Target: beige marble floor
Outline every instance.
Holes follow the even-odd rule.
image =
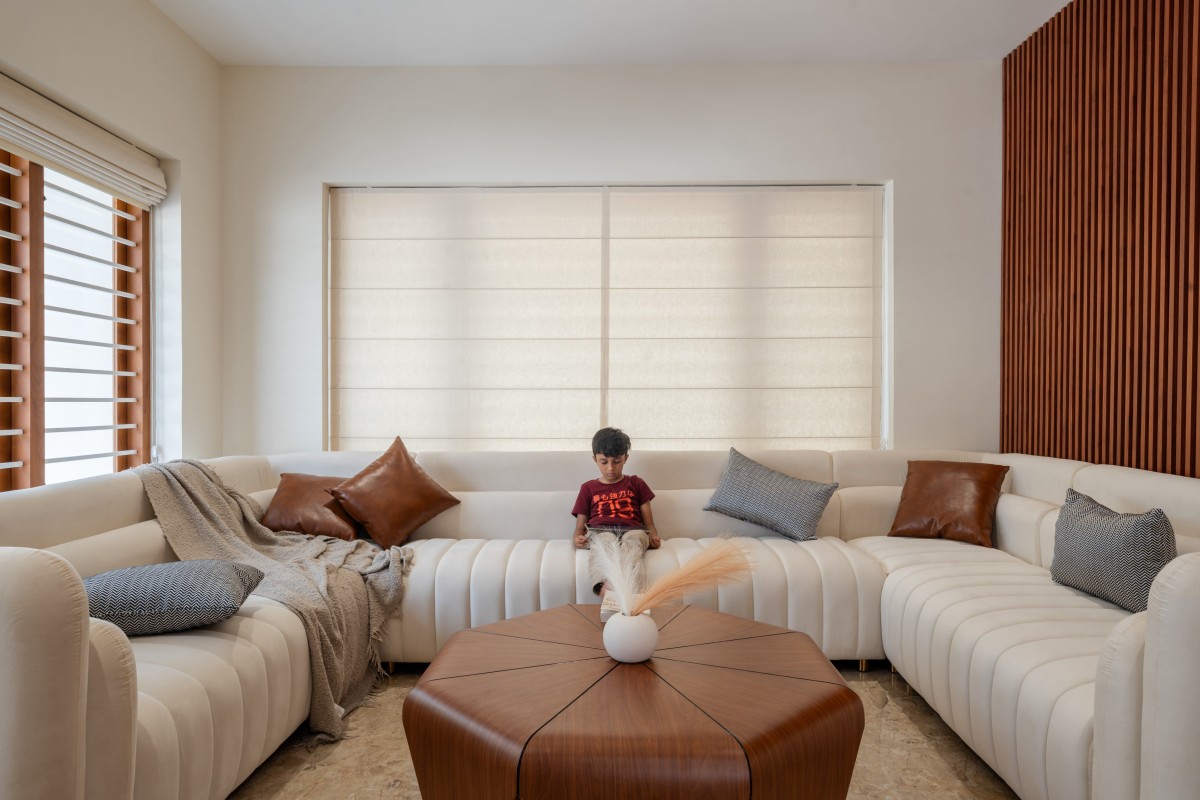
[[[859,674],[856,664],[838,664],[844,677],[862,697],[866,711],[866,727],[848,797],[854,800],[959,800],[967,798],[989,800],[1013,799],[1015,795],[941,720],[901,677],[893,674],[885,667]],[[350,735],[343,741],[308,751],[293,736],[230,797],[242,800],[419,800],[420,794],[407,749],[401,718],[402,701],[419,676],[422,667],[403,664],[371,706],[357,710],[350,718]]]

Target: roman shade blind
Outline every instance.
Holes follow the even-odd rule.
[[[161,202],[167,195],[165,177],[157,159],[4,75],[0,75],[0,139],[5,149],[21,157],[56,169],[86,183],[103,187],[118,198],[147,210]]]
[[[870,448],[880,443],[882,190],[877,187],[773,187],[358,189],[331,189],[329,325],[329,444],[332,449],[382,449],[398,434],[415,449],[586,449],[594,430],[606,424],[624,428],[641,448]]]

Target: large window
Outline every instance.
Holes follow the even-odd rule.
[[[329,444],[332,449],[382,449],[398,434],[416,449],[585,449],[595,428],[610,424],[624,428],[641,448],[871,448],[880,443],[882,352],[882,190],[875,187],[773,187],[360,189],[331,189],[329,305]]]
[[[0,150],[0,489],[23,488],[110,472],[148,461],[150,449],[149,334],[149,212],[74,178],[8,152]]]

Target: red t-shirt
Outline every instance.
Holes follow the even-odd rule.
[[[632,529],[644,527],[640,506],[651,501],[655,495],[643,479],[635,475],[626,475],[614,484],[606,484],[597,479],[583,483],[572,511],[572,516],[587,515],[589,526],[613,526]]]

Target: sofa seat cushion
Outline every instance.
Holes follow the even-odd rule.
[[[881,536],[871,536],[851,540],[848,545],[868,554],[879,561],[887,574],[907,566],[949,563],[992,564],[1024,564],[1027,563],[1001,550],[981,547],[962,542],[937,539],[915,539]],[[1041,574],[1046,571],[1026,564]]]
[[[174,634],[141,637],[131,640],[137,664],[138,692],[135,796],[158,799],[225,797],[302,723],[308,712],[310,674],[307,642],[300,618],[278,602],[252,595],[233,617],[215,625]]]
[[[749,554],[754,567],[750,580],[684,598],[686,603],[808,633],[830,659],[882,658],[878,602],[884,575],[878,564],[841,540],[829,537],[799,543],[777,534],[749,540]],[[713,540],[677,539],[664,540],[663,548],[648,554],[647,565],[648,581],[680,565]]]
[[[569,603],[597,603],[588,573],[587,550],[576,550],[566,535],[557,540],[414,539],[408,543],[416,553],[400,614],[388,621],[380,651],[383,661],[430,661],[451,635],[465,629]],[[885,572],[871,556],[833,537],[798,543],[774,534],[751,540],[749,547],[754,570],[748,580],[687,597],[684,602],[808,633],[832,659],[882,658],[879,599]],[[689,559],[715,539],[670,538],[646,556],[649,581]]]
[[[1001,495],[996,506],[993,533],[993,543],[996,549],[1004,551],[1032,564],[1049,565],[1049,556],[1043,561],[1043,551],[1052,552],[1053,519],[1059,506],[1008,493]],[[853,487],[839,489],[833,500],[841,499],[842,538],[849,541],[884,536],[889,530],[897,511],[901,491],[900,487]],[[891,554],[920,552],[902,547],[893,548],[878,541],[866,546]],[[972,558],[972,554],[952,548],[932,550],[940,557]],[[1044,524],[1050,518],[1049,551],[1043,541]]]
[[[1046,570],[1009,557],[992,561],[948,560],[894,567],[887,577],[882,597],[884,649],[899,671],[957,733],[1024,798],[1086,798],[1090,796],[1094,688],[1099,657],[1109,633],[1129,613],[1082,592],[1055,584]]]

